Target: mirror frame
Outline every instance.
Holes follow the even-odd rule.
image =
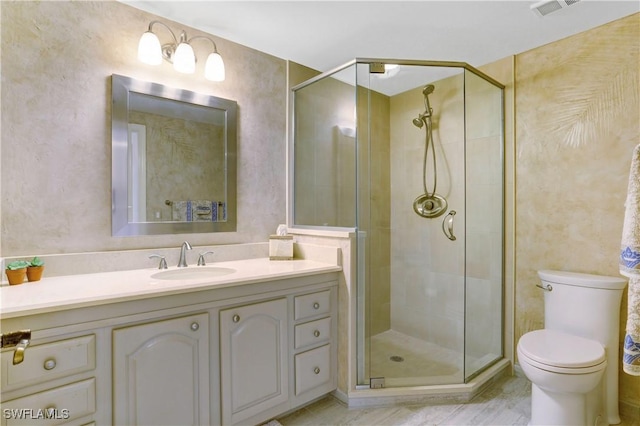
[[[129,236],[191,233],[236,232],[236,193],[237,105],[236,101],[165,86],[160,84],[142,81],[119,75],[113,74],[111,79],[112,87],[112,224],[112,236]],[[227,218],[226,222],[175,222],[171,221],[155,222],[128,222],[128,126],[129,98],[131,93],[138,93],[217,109],[225,112],[225,132],[226,210]]]

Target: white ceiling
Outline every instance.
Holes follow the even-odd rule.
[[[121,0],[132,6],[284,59],[288,59],[321,71],[327,71],[356,58],[410,59],[465,62],[476,67],[567,37],[640,11],[640,1],[584,0],[543,17],[538,16],[529,7],[537,2],[524,0],[494,1],[479,0],[473,1],[263,1],[141,1]]]

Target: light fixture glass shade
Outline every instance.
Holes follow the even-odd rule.
[[[189,44],[185,42],[181,42],[177,47],[172,57],[173,65],[175,70],[179,72],[186,73],[190,74],[195,72],[195,57],[194,52],[192,48]]]
[[[141,36],[138,47],[138,59],[142,62],[151,65],[160,65],[162,62],[162,52],[160,43],[158,38],[152,31],[147,31]]]
[[[205,79],[212,81],[225,81],[225,69],[223,60],[220,54],[214,52],[209,55],[206,62],[205,69]]]

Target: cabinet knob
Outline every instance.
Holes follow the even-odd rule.
[[[238,323],[240,320],[240,316],[236,314],[232,317],[232,321],[235,323]]]
[[[55,368],[56,366],[56,360],[54,359],[48,359],[44,361],[44,366],[43,366],[45,370],[51,370]]]
[[[321,334],[319,330],[315,330],[313,333],[314,337],[316,337],[316,338],[320,336],[320,334]]]
[[[313,308],[317,310],[318,308],[319,310],[320,304],[317,302],[316,302],[313,304]]]
[[[191,330],[196,331],[199,329],[199,323],[197,322],[192,322],[190,326]]]
[[[314,370],[313,370],[316,375],[320,373],[320,368],[316,367],[315,366]]]

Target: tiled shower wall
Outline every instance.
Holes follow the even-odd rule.
[[[461,70],[456,76],[433,82],[436,90],[429,96],[433,110],[433,140],[436,148],[437,168],[437,192],[448,200],[447,212],[455,210],[454,230],[456,241],[448,240],[441,229],[444,216],[429,219],[418,216],[411,207],[414,199],[424,192],[422,178],[426,131],[412,125],[412,119],[424,110],[422,87],[391,97],[391,172],[392,198],[391,243],[392,261],[391,290],[392,308],[391,329],[461,352],[465,346],[467,354],[479,357],[491,353],[497,358],[501,352],[502,290],[502,157],[501,148],[502,126],[501,91],[472,73],[463,74]],[[427,162],[427,190],[432,191],[435,181],[430,153]]]
[[[391,329],[452,349],[462,351],[464,332],[464,258],[459,245],[465,238],[463,226],[456,226],[457,242],[448,241],[440,227],[445,216],[429,219],[420,217],[413,210],[412,205],[415,198],[424,193],[422,178],[426,131],[413,126],[412,120],[424,110],[422,87],[391,97],[391,184],[393,189],[391,197],[391,250],[392,254],[391,319]],[[450,209],[457,210],[456,224],[464,223],[464,108],[462,94],[462,73],[450,78],[433,82],[436,87],[430,98],[433,114],[433,139],[436,147],[437,169],[437,193],[446,198]],[[432,190],[434,181],[432,161],[430,156],[427,165],[429,171],[427,175],[428,190]]]

